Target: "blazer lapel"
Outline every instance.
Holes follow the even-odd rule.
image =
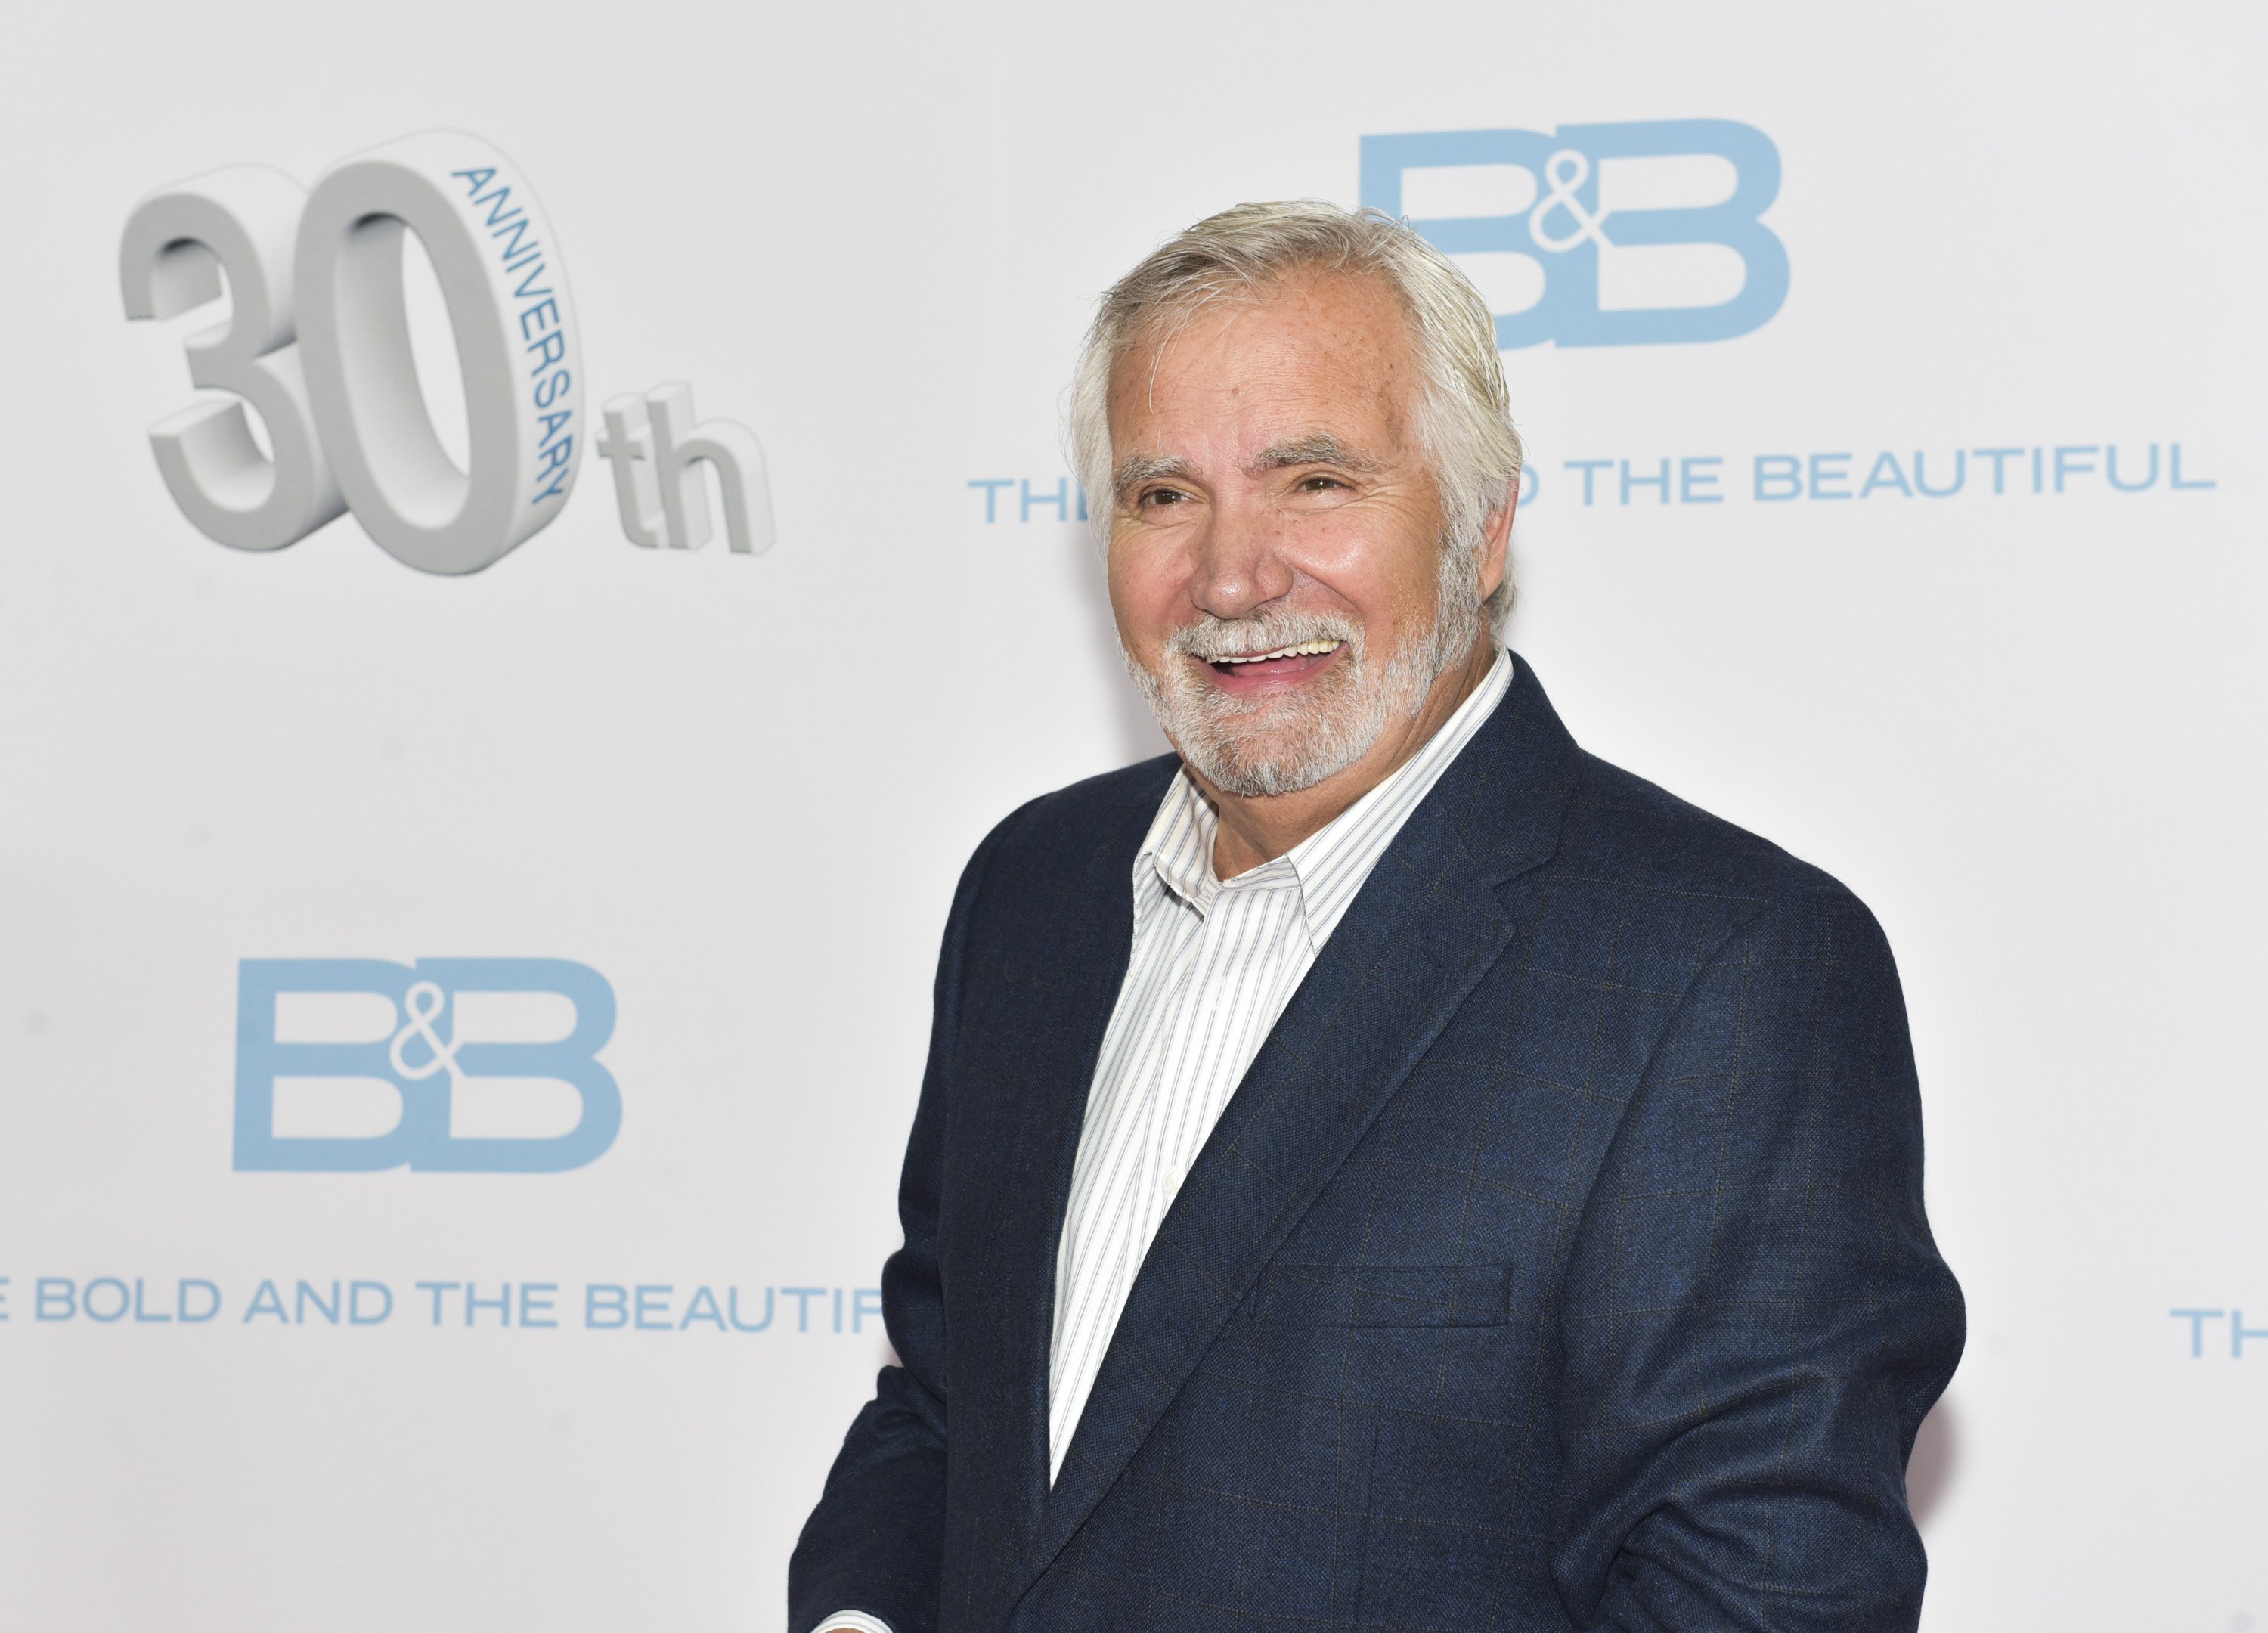
[[[1049,1360],[1057,1252],[1088,1088],[1130,950],[1132,861],[1176,763],[1162,761],[1102,826],[1064,835],[1054,852],[1030,858],[1026,876],[1007,887],[1021,893],[1009,967],[986,986],[1002,994],[998,1012],[968,1018],[964,1032],[986,1041],[966,1059],[952,1147],[958,1169],[951,1180],[951,1297],[961,1334],[952,1380],[954,1420],[972,1426],[969,1445],[1000,1448],[1000,1461],[980,1456],[963,1475],[988,1489],[974,1507],[1006,1521],[1006,1534],[988,1539],[1000,1557],[978,1563],[977,1575],[996,1574],[1021,1554],[1047,1495]]]
[[[1268,1263],[1514,933],[1493,887],[1550,856],[1574,775],[1576,750],[1523,663],[1510,693],[1396,836],[1283,1015],[1211,1134],[1152,1243],[1134,1285],[1012,1593],[1011,1605],[1045,1570],[1121,1475]]]

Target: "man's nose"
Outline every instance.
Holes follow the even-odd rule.
[[[1190,585],[1190,599],[1199,610],[1225,621],[1245,617],[1264,605],[1287,595],[1293,587],[1294,573],[1280,554],[1275,525],[1267,516],[1238,507],[1218,508],[1200,541]]]

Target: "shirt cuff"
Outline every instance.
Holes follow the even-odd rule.
[[[878,1618],[856,1610],[843,1610],[822,1618],[814,1625],[814,1633],[828,1633],[833,1629],[851,1629],[855,1633],[894,1633],[888,1625]]]

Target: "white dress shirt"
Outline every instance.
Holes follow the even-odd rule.
[[[1174,776],[1132,865],[1134,925],[1129,966],[1104,1037],[1090,1090],[1057,1257],[1049,1393],[1049,1481],[1057,1474],[1139,1268],[1181,1185],[1256,1056],[1379,859],[1419,804],[1501,702],[1513,679],[1511,655],[1502,651],[1485,679],[1416,755],[1332,821],[1283,856],[1223,882],[1211,864],[1218,819],[1184,772]],[[890,1633],[880,1620],[852,1611],[821,1622],[820,1627]]]

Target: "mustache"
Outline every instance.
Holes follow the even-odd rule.
[[[1163,648],[1167,655],[1184,655],[1209,663],[1248,653],[1263,652],[1305,642],[1325,640],[1343,642],[1358,658],[1363,651],[1361,626],[1341,615],[1295,608],[1266,610],[1244,618],[1226,621],[1208,614],[1172,632]]]

